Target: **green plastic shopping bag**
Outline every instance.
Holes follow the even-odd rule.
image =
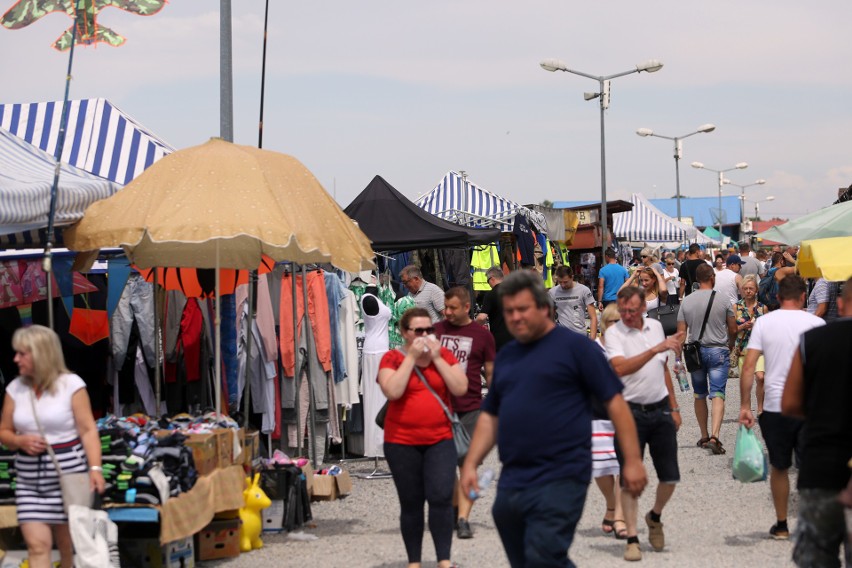
[[[753,430],[741,425],[738,431],[732,469],[733,477],[743,483],[748,483],[765,480],[767,472],[766,458],[761,444]]]

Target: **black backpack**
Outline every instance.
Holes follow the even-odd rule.
[[[777,268],[771,268],[760,280],[758,288],[758,300],[770,309],[775,309],[780,305],[777,298],[778,288],[778,282],[775,276]]]

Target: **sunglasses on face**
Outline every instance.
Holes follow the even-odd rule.
[[[435,331],[435,327],[429,327],[423,328],[420,327],[416,328],[407,328],[416,335],[424,335],[431,334]]]
[[[674,266],[674,263],[668,263],[667,261],[666,265],[669,266]]]

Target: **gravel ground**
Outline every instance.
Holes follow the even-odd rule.
[[[739,404],[739,379],[729,379],[728,400],[721,438],[728,451],[726,455],[716,456],[695,446],[699,433],[693,410],[691,392],[677,393],[685,421],[678,435],[681,482],[664,512],[666,549],[656,554],[647,543],[647,530],[640,517],[639,537],[642,542],[644,563],[684,568],[712,566],[791,566],[791,542],[770,540],[768,530],[775,520],[768,483],[741,484],[730,477]],[[313,525],[304,532],[318,538],[312,541],[299,541],[284,534],[265,534],[265,547],[229,560],[205,562],[204,566],[250,567],[280,565],[307,566],[311,565],[383,568],[406,568],[405,552],[398,528],[398,502],[391,479],[364,480],[353,477],[353,493],[345,499],[313,504]],[[605,510],[603,498],[593,484],[569,555],[578,566],[604,567],[622,563],[624,543],[602,533],[599,526]],[[476,536],[470,540],[454,540],[452,558],[464,568],[508,566],[490,514],[494,490],[486,492],[473,510],[471,521]],[[650,459],[646,456],[645,463],[651,481],[641,499],[640,512],[651,508],[656,481]],[[428,532],[424,537],[424,566],[434,566],[435,554]],[[343,466],[353,474],[371,472],[372,462],[350,462]],[[789,518],[795,520],[797,512],[797,496],[791,496]],[[499,472],[495,450],[485,461]],[[380,461],[380,468],[387,470],[386,463]],[[790,486],[796,487],[793,473]]]

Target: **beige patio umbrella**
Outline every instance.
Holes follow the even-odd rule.
[[[122,247],[131,261],[141,268],[176,267],[257,269],[264,254],[277,261],[291,261],[301,264],[326,262],[350,272],[373,267],[373,255],[368,238],[340,208],[309,170],[292,156],[212,138],[207,143],[175,152],[159,160],[117,193],[88,207],[82,220],[64,232],[65,245],[76,252],[111,247]],[[220,305],[217,295],[216,326],[215,404],[218,413],[221,405]],[[216,290],[220,289],[216,269]]]
[[[214,137],[204,144],[175,152],[158,161],[112,197],[93,203],[86,211],[83,219],[64,233],[66,245],[74,251],[87,251],[107,247],[122,247],[133,262],[141,268],[160,266],[211,268],[257,269],[263,253],[277,261],[287,260],[299,263],[330,263],[343,270],[356,271],[372,267],[373,254],[368,239],[344,213],[309,170],[295,158],[281,153],[233,144]]]

